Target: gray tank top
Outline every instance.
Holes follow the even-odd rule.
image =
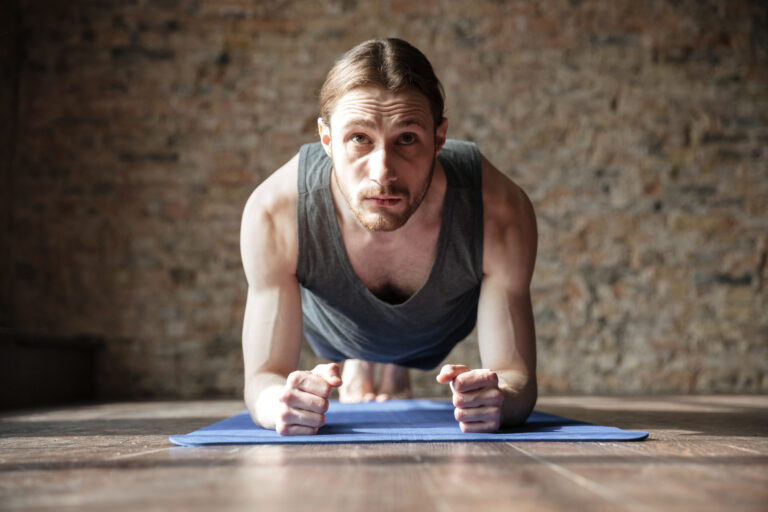
[[[335,361],[352,358],[375,362],[387,362],[420,369],[433,369],[444,359],[455,345],[469,334],[475,326],[482,271],[483,223],[480,156],[475,143],[448,140],[439,154],[439,160],[445,171],[447,182],[436,254],[428,279],[421,288],[403,303],[391,304],[376,297],[356,275],[349,261],[335,214],[330,184],[332,162],[319,143],[303,145],[300,150],[298,173],[298,253],[297,276],[300,285],[304,336],[317,355]]]

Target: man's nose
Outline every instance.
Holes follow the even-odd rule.
[[[373,152],[370,158],[369,175],[369,179],[383,185],[396,180],[397,176],[392,165],[391,158],[391,151],[387,148],[379,148]]]

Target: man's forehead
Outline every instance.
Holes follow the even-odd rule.
[[[379,87],[361,87],[350,90],[338,100],[331,117],[344,124],[348,121],[360,123],[367,119],[371,121],[383,118],[396,118],[400,124],[409,122],[428,126],[432,116],[429,103],[426,97],[417,91],[409,90],[393,92]]]

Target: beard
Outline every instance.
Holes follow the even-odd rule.
[[[359,191],[353,201],[350,193],[343,188],[339,181],[337,172],[333,169],[337,187],[341,193],[347,206],[362,226],[372,232],[385,232],[394,231],[404,226],[421,204],[430,188],[437,157],[433,157],[428,176],[421,188],[412,196],[408,189],[395,186],[382,186],[378,184],[374,184]],[[389,196],[397,197],[406,205],[404,211],[394,212],[385,207],[372,206],[365,201],[372,196]]]

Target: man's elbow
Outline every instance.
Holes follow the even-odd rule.
[[[514,396],[505,396],[505,402],[502,406],[503,410],[503,414],[502,427],[518,427],[523,425],[527,420],[534,408],[538,397],[537,385],[535,379],[523,388]]]

